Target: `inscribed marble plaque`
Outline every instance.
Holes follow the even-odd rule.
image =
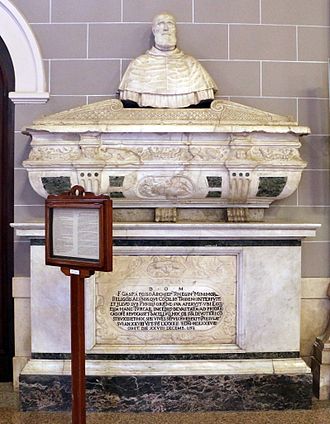
[[[192,345],[204,343],[209,345],[216,344],[234,344],[236,339],[236,256],[232,255],[217,256],[213,255],[197,256],[192,255],[174,256],[114,256],[113,273],[96,273],[97,304],[96,309],[96,345],[110,345],[116,346],[139,345],[176,345],[185,344]]]

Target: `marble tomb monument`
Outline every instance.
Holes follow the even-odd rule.
[[[309,133],[309,128],[300,126],[293,119],[223,100],[214,99],[215,83],[198,62],[176,49],[174,17],[162,13],[154,19],[155,47],[131,64],[120,85],[120,99],[110,99],[38,119],[25,132],[31,136],[31,152],[24,164],[32,187],[42,197],[63,192],[77,183],[96,193],[109,193],[114,202],[114,269],[112,273],[97,273],[86,283],[86,304],[87,406],[94,411],[193,411],[305,408],[311,407],[312,379],[310,370],[299,355],[300,323],[301,240],[315,235],[318,224],[264,222],[264,212],[273,201],[287,197],[297,189],[305,163],[299,155],[300,138]],[[22,409],[66,410],[70,407],[69,283],[59,270],[44,265],[44,223],[14,223],[17,236],[31,239],[31,357],[20,373],[20,392]],[[208,106],[185,107],[201,100],[208,101]],[[127,100],[149,107],[125,107]],[[179,71],[181,79],[176,86],[173,81]],[[170,65],[163,73],[164,62]],[[140,75],[146,79],[138,84]]]

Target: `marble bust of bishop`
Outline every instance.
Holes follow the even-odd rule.
[[[175,18],[166,12],[154,17],[152,28],[155,40],[154,46],[144,54],[133,60],[129,65],[123,77],[119,87],[119,93],[120,99],[133,101],[142,107],[169,108],[180,108],[195,105],[205,100],[214,99],[214,94],[217,89],[216,84],[200,63],[192,57],[185,54],[176,47],[176,25]]]

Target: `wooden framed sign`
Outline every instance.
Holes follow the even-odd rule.
[[[75,269],[85,269],[103,271],[112,271],[112,202],[108,196],[104,195],[94,195],[93,193],[87,192],[80,186],[74,186],[70,191],[60,195],[49,195],[46,201],[46,215],[45,219],[46,227],[46,264]]]

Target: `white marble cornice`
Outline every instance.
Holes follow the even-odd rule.
[[[270,359],[256,360],[252,359],[232,360],[182,360],[178,361],[168,360],[164,361],[156,360],[141,361],[119,360],[86,360],[86,375],[100,376],[105,375],[109,376],[142,375],[210,375],[260,374],[311,374],[310,369],[301,358],[292,358],[290,359]],[[21,373],[24,375],[33,375],[37,374],[50,375],[69,375],[71,372],[71,361],[67,360],[30,360]]]
[[[119,239],[158,239],[193,239],[239,240],[250,239],[248,240],[287,239],[302,239],[306,237],[314,237],[318,228],[320,228],[321,224],[305,223],[199,223],[114,223],[113,228],[113,237]],[[17,237],[24,237],[32,239],[39,238],[44,238],[45,234],[44,226],[44,222],[36,222],[32,223],[16,223],[10,224],[15,230]]]
[[[122,102],[113,98],[104,101],[86,105],[50,115],[37,120],[27,128],[28,132],[34,133],[40,131],[60,133],[83,133],[88,132],[101,133],[128,132],[132,133],[151,132],[207,132],[230,133],[249,133],[253,132],[309,134],[311,129],[304,126],[300,126],[290,117],[275,114],[226,100],[214,100],[210,108],[180,109],[124,108]]]

